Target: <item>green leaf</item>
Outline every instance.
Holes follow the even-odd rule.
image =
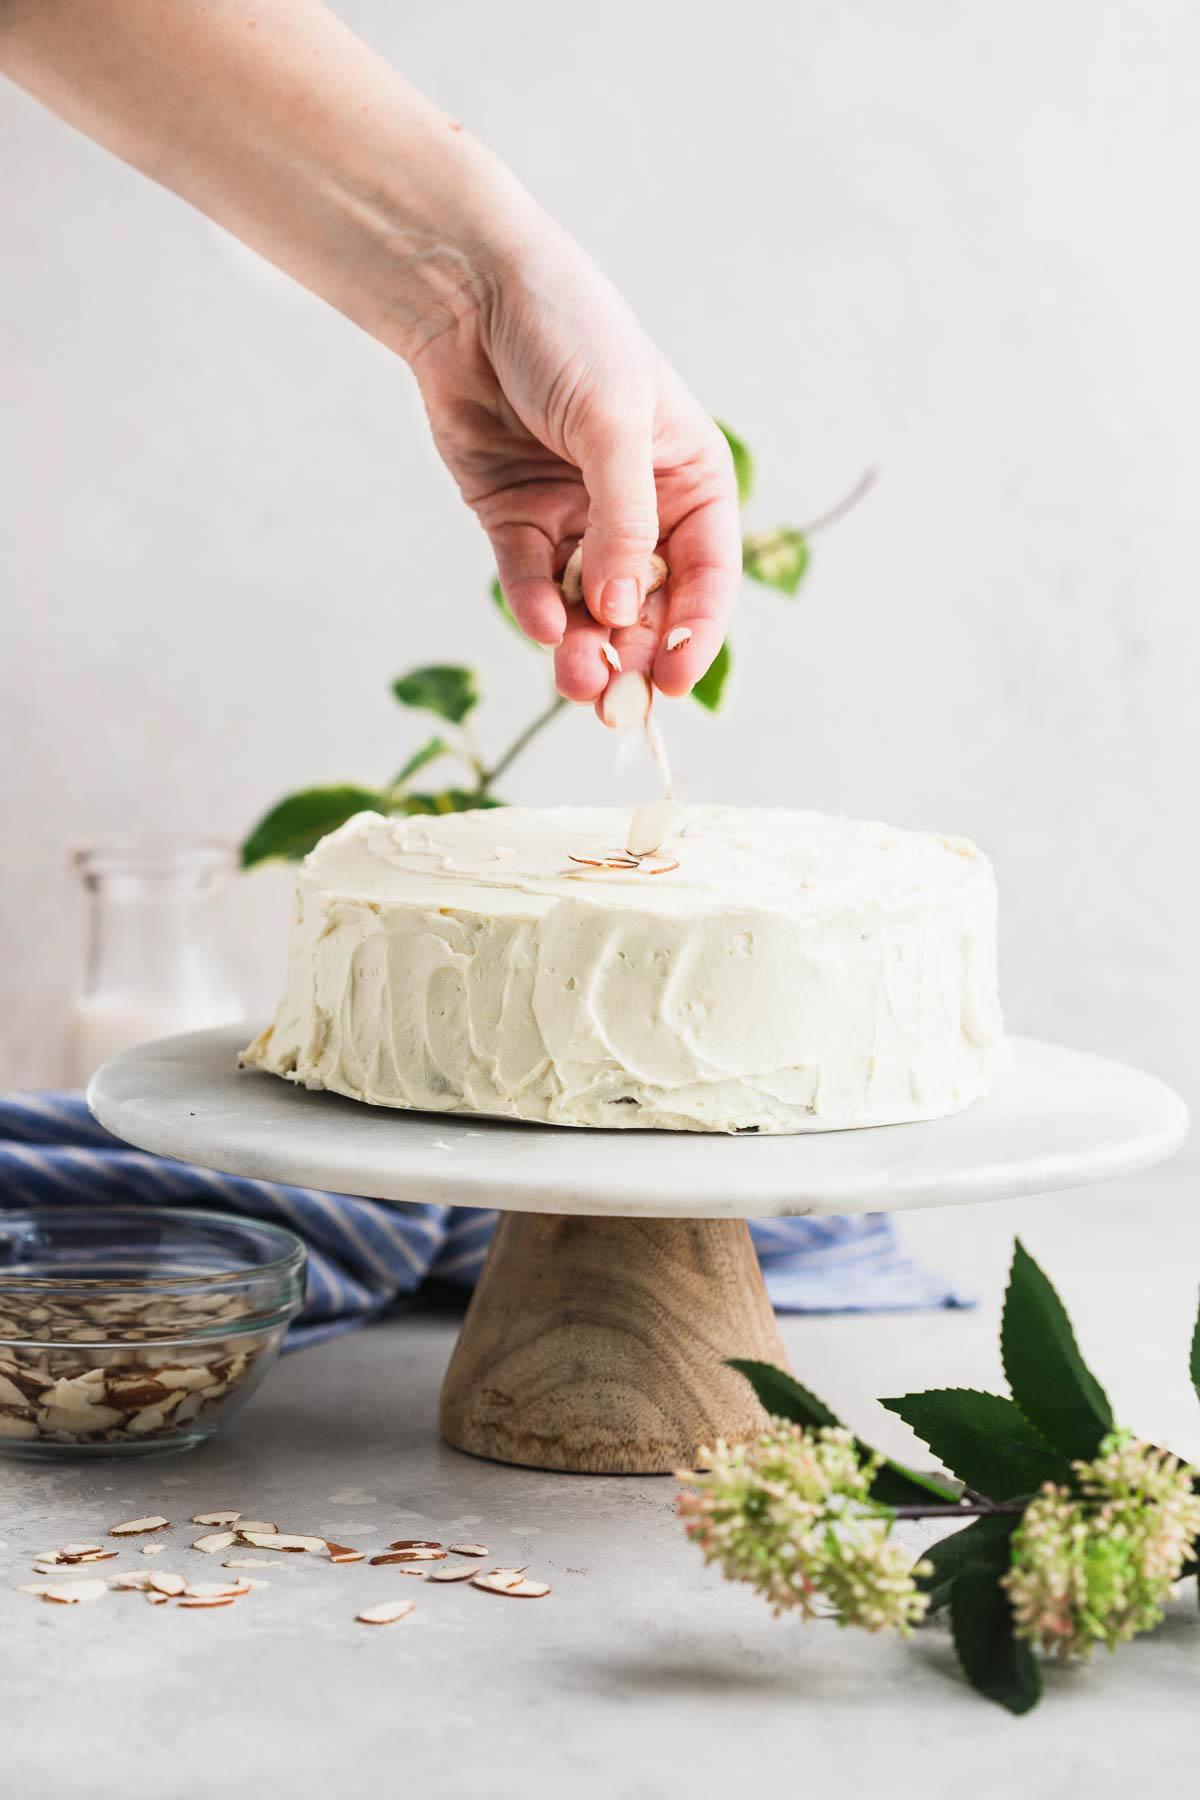
[[[309,788],[287,797],[270,810],[257,824],[241,844],[241,867],[248,868],[267,860],[281,858],[297,860],[308,854],[322,838],[356,814],[366,810],[385,811],[385,797],[376,791],[350,785]]]
[[[532,644],[532,640],[527,637],[516,620],[508,604],[498,577],[494,577],[490,585],[490,593],[493,603],[502,616],[525,644]]]
[[[1092,1459],[1114,1422],[1109,1401],[1081,1357],[1067,1313],[1050,1281],[1017,1239],[1004,1305],[1001,1328],[1001,1349],[1005,1374],[1018,1407],[1051,1444],[1067,1458]]]
[[[721,704],[723,692],[731,667],[731,656],[728,640],[724,640],[709,668],[691,690],[691,697],[711,712],[717,711]]]
[[[951,1620],[954,1643],[963,1672],[975,1690],[1018,1716],[1036,1707],[1043,1690],[1041,1670],[1030,1645],[1015,1637],[1011,1610],[1006,1593],[1000,1586],[996,1568],[982,1562],[969,1564],[955,1579],[950,1598]]]
[[[423,767],[444,754],[451,753],[451,747],[441,736],[434,736],[413,753],[393,778],[392,787],[400,787]]]
[[[727,1365],[746,1377],[766,1412],[812,1430],[828,1427],[840,1427],[843,1423],[821,1400],[787,1373],[766,1362],[732,1358]],[[925,1478],[899,1464],[884,1459],[872,1483],[871,1496],[882,1504],[892,1506],[928,1503],[931,1496],[942,1502],[953,1501],[957,1496],[942,1484]],[[857,1449],[864,1455],[875,1455],[873,1448],[856,1438]]]
[[[411,815],[441,815],[468,810],[498,808],[506,805],[503,801],[491,796],[457,788],[450,788],[431,793],[411,793],[403,796],[397,809]]]
[[[918,1586],[930,1596],[930,1613],[938,1611],[948,1602],[954,1580],[969,1563],[982,1561],[993,1564],[1000,1573],[1010,1560],[1011,1539],[1020,1522],[1020,1516],[1005,1516],[985,1516],[954,1532],[921,1552],[921,1560],[932,1565],[930,1574],[916,1576]]]
[[[1192,1384],[1198,1398],[1200,1398],[1200,1312],[1198,1312],[1191,1343],[1189,1367]]]
[[[737,485],[739,503],[744,504],[751,495],[754,478],[754,464],[752,455],[743,440],[719,419],[716,423],[731,451]]]
[[[431,665],[410,672],[393,683],[393,694],[402,704],[430,711],[456,724],[463,720],[479,701],[475,672],[462,666]]]
[[[941,1389],[882,1399],[880,1403],[905,1421],[927,1443],[939,1460],[970,1488],[995,1500],[1005,1500],[1037,1490],[1044,1481],[1069,1481],[1070,1466],[1040,1434],[1011,1399],[971,1389]]]
[[[748,1359],[729,1359],[727,1365],[743,1376],[749,1383],[763,1408],[769,1414],[812,1429],[841,1427],[843,1422],[816,1396],[786,1372],[769,1363]]]
[[[743,572],[752,579],[775,588],[793,597],[796,593],[809,566],[810,554],[807,537],[797,529],[782,527],[768,533],[746,536],[743,545]]]

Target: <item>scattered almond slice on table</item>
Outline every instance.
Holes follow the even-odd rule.
[[[450,1564],[443,1568],[432,1568],[427,1571],[421,1571],[415,1568],[407,1571],[414,1574],[424,1572],[428,1580],[436,1582],[459,1582],[474,1578],[479,1572],[477,1563],[463,1563],[461,1564]]]
[[[194,1583],[185,1583],[186,1598],[236,1598],[250,1592],[252,1584],[247,1580],[235,1583],[208,1582]]]
[[[486,1557],[489,1553],[487,1547],[478,1544],[456,1543],[447,1546],[448,1551],[453,1554],[477,1557]]]
[[[390,1550],[428,1550],[433,1551],[442,1549],[441,1541],[427,1540],[397,1540],[392,1542],[386,1547]]]
[[[193,1515],[191,1522],[195,1524],[214,1526],[229,1526],[241,1518],[240,1512],[235,1510],[214,1511]]]
[[[237,1534],[242,1541],[258,1548],[281,1552],[293,1552],[298,1553],[323,1551],[326,1547],[326,1540],[311,1535],[252,1531],[242,1530]]]
[[[187,1590],[189,1586],[185,1576],[165,1571],[153,1571],[149,1577],[150,1589],[167,1597],[178,1596]]]
[[[160,1530],[168,1526],[169,1521],[164,1517],[158,1515],[129,1521],[111,1528],[108,1535],[112,1537],[132,1536]]]
[[[222,1563],[222,1567],[229,1569],[260,1568],[277,1568],[281,1565],[276,1561],[268,1558],[256,1557],[240,1557],[227,1559]]]
[[[232,1547],[238,1540],[238,1535],[231,1530],[209,1534],[193,1541],[192,1549],[208,1554],[213,1554],[220,1550]]]
[[[371,1625],[384,1625],[394,1623],[408,1616],[413,1610],[414,1602],[410,1600],[397,1600],[376,1604],[359,1612],[355,1621]]]
[[[234,1599],[234,1595],[190,1597],[185,1594],[177,1603],[178,1607],[190,1609],[199,1609],[232,1606]]]
[[[72,1604],[95,1602],[107,1594],[107,1582],[99,1579],[79,1579],[71,1582],[27,1584],[18,1590],[39,1596],[45,1601],[60,1604]]]
[[[141,1554],[144,1556],[156,1556],[163,1553],[166,1550],[167,1546],[163,1544],[152,1544],[141,1547]]]
[[[359,1562],[364,1561],[365,1553],[347,1546],[325,1540],[330,1562],[341,1564]]]
[[[472,1581],[472,1585],[483,1590],[518,1597],[545,1597],[552,1591],[549,1585],[538,1581],[525,1579],[521,1571],[507,1570],[497,1570],[486,1574],[477,1574]]]
[[[411,1564],[442,1560],[446,1557],[446,1551],[429,1549],[411,1550],[403,1549],[385,1552],[370,1559],[372,1565],[391,1564]]]
[[[249,1520],[238,1520],[235,1529],[236,1533],[239,1537],[251,1532],[261,1534],[277,1534],[278,1527],[274,1522]]]

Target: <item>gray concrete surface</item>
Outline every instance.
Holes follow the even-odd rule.
[[[764,1791],[828,1800],[877,1794],[1036,1800],[1061,1793],[1175,1795],[1191,1786],[1200,1629],[1191,1588],[1158,1635],[1088,1669],[1053,1672],[1041,1711],[1015,1722],[960,1685],[949,1640],[936,1626],[908,1646],[772,1617],[758,1599],[703,1570],[673,1517],[670,1480],[549,1476],[475,1462],[439,1445],[434,1430],[437,1389],[455,1321],[422,1312],[286,1360],[229,1436],[184,1459],[47,1468],[0,1464],[0,1635],[4,1695],[3,1792],[14,1800],[225,1800],[402,1793],[428,1800],[520,1800],[565,1792],[582,1800],[653,1800]],[[940,1382],[998,1384],[995,1322],[1013,1230],[1018,1230],[1066,1291],[1085,1349],[1124,1420],[1192,1455],[1200,1454],[1200,1412],[1186,1380],[1185,1354],[1200,1272],[1200,1219],[1187,1172],[1169,1169],[1095,1192],[904,1220],[907,1243],[976,1289],[974,1313],[784,1321],[796,1370],[866,1432],[911,1453],[907,1432],[873,1404],[872,1396]],[[394,1537],[469,1535],[554,1584],[550,1599],[520,1604],[458,1586],[438,1588],[379,1569],[284,1560],[268,1586],[227,1611],[188,1614],[118,1594],[93,1607],[54,1609],[10,1589],[30,1577],[27,1553],[97,1533],[123,1518],[158,1509],[176,1521],[225,1504],[374,1550]],[[353,1623],[358,1606],[400,1591],[418,1603],[407,1622],[378,1631]],[[210,1576],[218,1570],[187,1547],[196,1531],[181,1523],[157,1565]]]

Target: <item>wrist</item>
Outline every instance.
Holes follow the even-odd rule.
[[[521,184],[492,152],[448,120],[434,141],[426,146],[415,170],[409,160],[394,193],[352,196],[349,204],[367,226],[369,242],[365,257],[368,273],[359,299],[351,309],[358,322],[409,364],[437,337],[474,317],[489,318],[503,289],[511,283],[536,242],[553,227]]]

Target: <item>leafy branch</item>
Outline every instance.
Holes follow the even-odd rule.
[[[707,1450],[679,1503],[691,1537],[730,1578],[750,1581],[780,1610],[793,1605],[815,1617],[820,1598],[838,1622],[908,1633],[930,1615],[947,1608],[960,1667],[977,1692],[1018,1715],[1042,1698],[1044,1657],[1086,1659],[1098,1643],[1112,1649],[1161,1623],[1163,1604],[1177,1579],[1200,1568],[1200,1478],[1174,1455],[1116,1429],[1105,1393],[1082,1358],[1065,1308],[1045,1273],[1017,1241],[1001,1321],[1001,1350],[1011,1395],[947,1387],[885,1399],[880,1403],[906,1421],[955,1480],[933,1479],[892,1461],[853,1436],[824,1402],[782,1371],[761,1362],[733,1361],[773,1420],[771,1429],[751,1446]],[[952,1519],[960,1527],[906,1566],[890,1532],[898,1520]],[[1200,1398],[1200,1315],[1190,1345],[1189,1374]]]
[[[464,665],[437,664],[414,669],[392,682],[392,697],[405,708],[433,714],[440,729],[413,750],[389,782],[375,788],[347,782],[308,788],[280,799],[249,831],[240,849],[244,869],[271,859],[301,860],[325,836],[365,809],[388,815],[436,814],[503,805],[495,786],[569,703],[556,694],[489,764],[480,754],[470,724],[481,697],[477,673]],[[794,598],[810,566],[810,537],[840,517],[863,497],[875,477],[870,470],[837,505],[805,527],[780,527],[743,536],[743,566],[746,577]],[[691,689],[692,698],[712,714],[721,707],[732,665],[731,647],[726,639],[706,674]],[[748,448],[730,428],[720,425],[733,457],[740,503],[749,501],[754,483],[754,461]],[[458,779],[440,787],[414,786],[415,778],[443,761],[458,765]],[[528,643],[512,615],[498,579],[491,580],[491,601],[524,643]]]

